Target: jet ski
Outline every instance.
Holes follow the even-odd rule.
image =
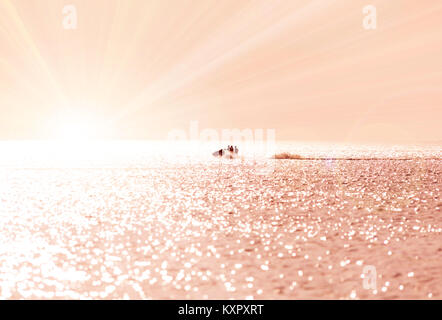
[[[238,157],[238,148],[236,147],[234,148],[230,146],[224,149],[221,149],[212,153],[214,157],[222,158],[233,159]]]

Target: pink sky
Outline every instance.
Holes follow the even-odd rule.
[[[199,121],[200,128],[274,128],[278,139],[374,143],[410,143],[442,140],[442,2],[431,0],[298,0],[276,1],[208,0],[177,1],[117,0],[1,0],[0,8],[0,139],[31,139],[50,138],[56,126],[70,119],[103,129],[101,136],[111,138],[165,138],[171,129],[188,129],[190,121]],[[71,3],[77,8],[78,22],[77,30],[63,29],[63,6]],[[377,30],[364,30],[362,8],[369,3],[377,7]]]

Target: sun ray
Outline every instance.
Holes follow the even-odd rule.
[[[306,19],[316,12],[332,4],[334,0],[316,0],[309,3],[300,9],[286,16],[283,20],[277,21],[260,32],[250,37],[240,40],[238,44],[234,44],[229,41],[227,36],[215,36],[213,41],[208,42],[194,51],[194,54],[182,61],[176,68],[169,72],[136,97],[128,104],[114,117],[113,121],[117,121],[122,118],[144,106],[150,105],[158,99],[178,88],[190,82],[204,74],[217,68],[228,60],[233,58],[248,50],[271,37],[292,24],[299,23],[300,18]],[[218,54],[220,46],[226,47],[226,40],[230,42],[229,46]],[[239,25],[247,26],[251,21],[238,21]],[[212,57],[207,61],[201,61],[200,56],[207,56]],[[227,28],[234,34],[239,26]]]
[[[0,3],[0,5],[4,6],[4,10],[9,14],[12,20],[17,28],[18,33],[27,46],[30,50],[33,56],[36,60],[44,72],[48,82],[49,82],[61,103],[66,103],[66,98],[63,93],[58,83],[53,76],[48,65],[40,53],[37,47],[33,41],[31,36],[27,30],[25,25],[10,0],[5,0]]]

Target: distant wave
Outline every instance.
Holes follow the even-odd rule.
[[[298,160],[303,159],[303,157],[297,154],[293,154],[286,152],[282,153],[276,154],[274,156],[274,159],[293,159]]]
[[[304,157],[298,154],[294,154],[287,152],[280,153],[276,154],[271,158],[281,160],[442,160],[442,158],[438,157],[329,157]]]

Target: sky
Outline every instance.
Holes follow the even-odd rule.
[[[425,143],[442,141],[442,2],[433,0],[289,0],[285,1],[235,0],[121,0],[0,0],[0,140],[49,139],[64,135],[109,139],[165,139],[172,130],[188,130],[191,122],[196,120],[201,129],[275,129],[277,139],[308,141],[364,143]],[[362,9],[369,4],[376,8],[376,29],[366,29],[364,22],[368,15]]]

